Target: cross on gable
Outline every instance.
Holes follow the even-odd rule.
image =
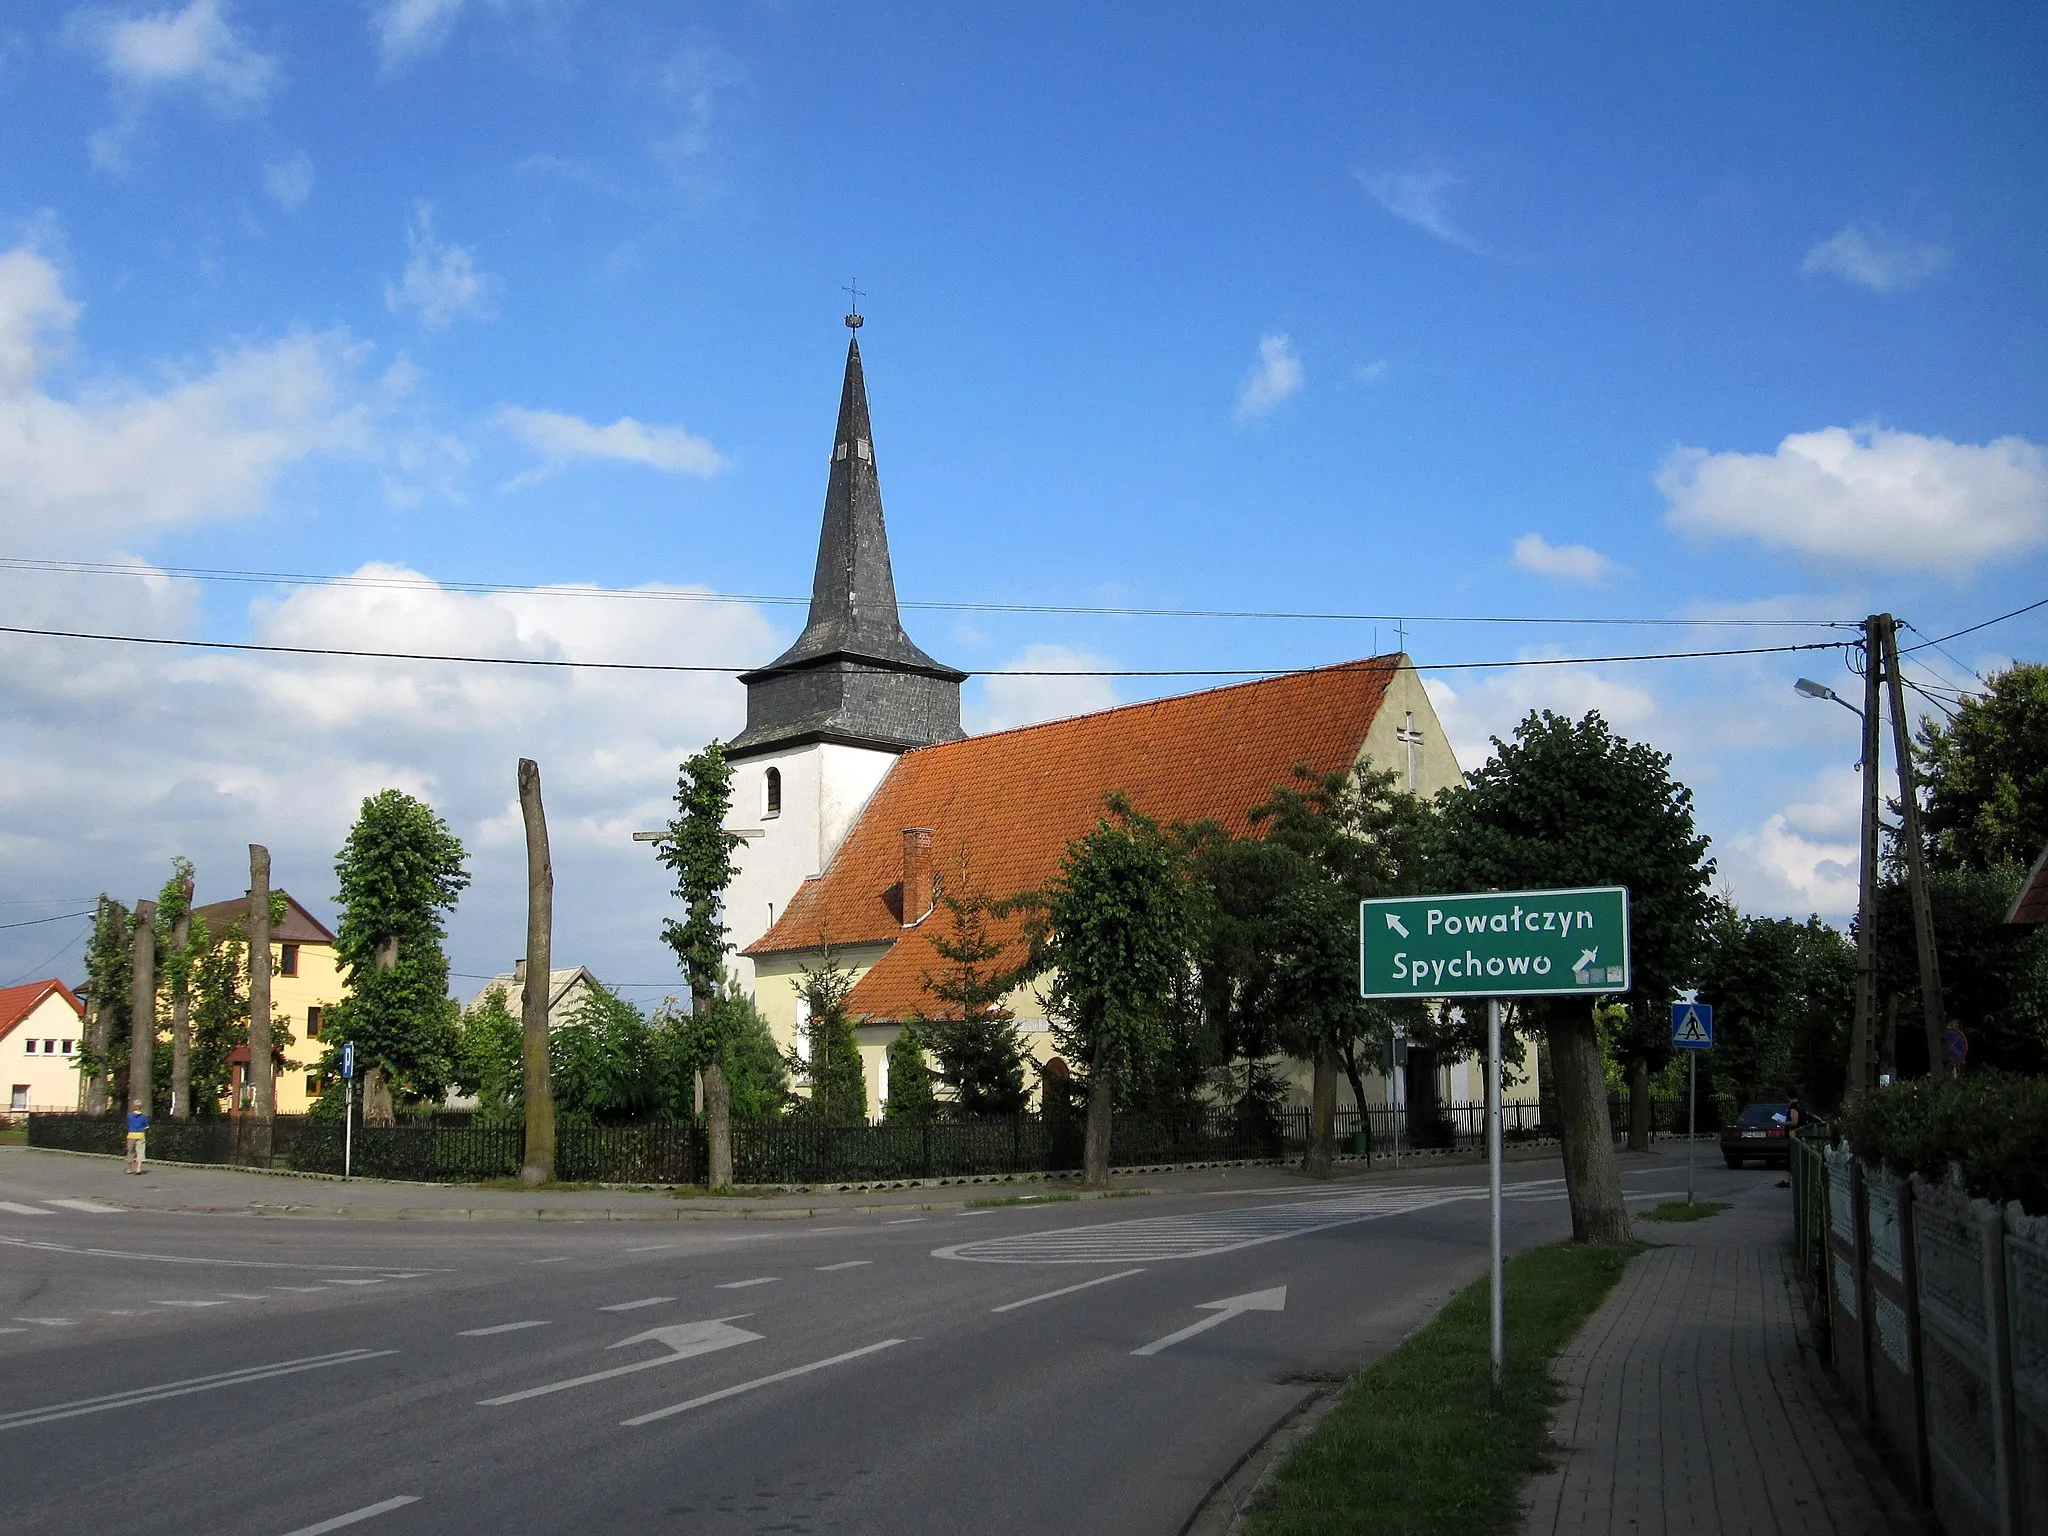
[[[1424,740],[1423,734],[1416,725],[1414,713],[1410,711],[1405,713],[1404,724],[1395,732],[1397,740],[1405,745],[1407,752],[1407,789],[1412,794],[1418,793],[1418,769],[1417,748]]]

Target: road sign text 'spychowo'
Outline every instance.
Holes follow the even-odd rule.
[[[1365,900],[1360,905],[1361,996],[1368,998],[1435,998],[1624,992],[1630,987],[1627,890],[1621,886]]]

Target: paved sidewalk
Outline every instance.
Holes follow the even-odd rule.
[[[1918,1533],[1929,1529],[1899,1494],[1813,1357],[1786,1251],[1791,1235],[1790,1193],[1767,1179],[1729,1211],[1699,1223],[1637,1223],[1637,1236],[1663,1246],[1639,1257],[1557,1364],[1567,1392],[1552,1433],[1564,1452],[1559,1467],[1533,1481],[1527,1495],[1525,1536],[1588,1536],[1593,1533],[1663,1536],[1681,1533]]]

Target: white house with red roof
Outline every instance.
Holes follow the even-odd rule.
[[[35,1110],[76,1110],[80,1097],[79,1059],[84,1037],[84,1008],[77,996],[58,978],[0,989],[0,1087],[5,1089],[7,1113],[13,1117]]]

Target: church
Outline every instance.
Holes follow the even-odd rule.
[[[724,909],[736,973],[783,1045],[801,1037],[800,969],[820,962],[826,945],[848,972],[872,1114],[887,1100],[886,1049],[906,1017],[943,1011],[924,983],[944,966],[930,939],[946,917],[936,900],[941,885],[1002,896],[1044,886],[1071,840],[1093,827],[1113,789],[1161,824],[1212,818],[1234,834],[1300,763],[1319,773],[1369,762],[1424,797],[1458,781],[1461,771],[1408,656],[1387,655],[971,737],[962,731],[960,687],[968,674],[933,659],[904,632],[897,605],[858,334],[848,347],[807,625],[786,653],[740,678],[747,691],[747,726],[726,748],[735,775],[728,829],[744,840]],[[1007,1001],[1038,1064],[1055,1053],[1036,990],[1021,986]],[[1437,1070],[1433,1097],[1448,1104],[1480,1097],[1480,1073],[1468,1064]],[[1534,1098],[1533,1074],[1513,1094]]]

